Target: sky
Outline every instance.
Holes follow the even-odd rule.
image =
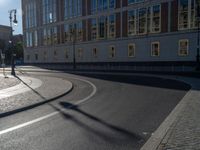
[[[22,34],[22,17],[21,4],[21,0],[0,0],[0,23],[1,25],[5,25],[9,26],[10,24],[9,18],[9,14],[8,11],[12,9],[17,9],[17,15],[18,25],[16,26],[13,25],[13,27],[14,31],[15,29],[14,34]]]

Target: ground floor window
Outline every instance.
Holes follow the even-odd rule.
[[[128,57],[135,57],[135,44],[131,43],[133,44],[129,44],[128,47]]]
[[[97,48],[93,48],[93,49],[92,53],[93,51],[93,55],[96,59],[97,55]]]
[[[78,50],[78,58],[82,58],[83,56],[83,50],[84,49],[80,48]]]
[[[157,57],[155,56],[160,56],[160,43],[158,42],[152,42],[151,47],[151,56],[155,57],[153,56]]]
[[[189,53],[189,49],[188,51],[189,47],[189,43],[188,39],[182,39],[184,40],[179,40],[179,48],[178,52],[179,56],[187,56]]]
[[[30,59],[30,55],[27,55],[26,58],[28,62]]]
[[[114,58],[116,54],[115,48],[116,47],[112,45],[112,46],[109,47],[109,56],[110,58]]]
[[[68,59],[69,57],[69,52],[67,48],[65,51],[65,58]]]
[[[35,54],[35,59],[37,62],[38,58],[38,54]]]

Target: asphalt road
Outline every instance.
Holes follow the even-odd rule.
[[[138,150],[148,139],[164,120],[186,93],[189,89],[189,86],[179,82],[165,79],[149,77],[133,76],[98,75],[75,75],[62,73],[42,73],[46,76],[54,76],[68,79],[70,81],[74,83],[74,88],[72,92],[65,96],[51,103],[39,106],[39,107],[10,116],[0,118],[0,150],[85,150]],[[41,73],[35,73],[35,75],[40,74],[41,76]],[[78,101],[79,105],[75,105]]]

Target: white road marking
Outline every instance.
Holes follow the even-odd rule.
[[[56,111],[47,115],[46,115],[42,117],[40,117],[31,121],[20,124],[13,127],[11,127],[7,129],[0,131],[0,136],[7,133],[23,128],[39,122],[54,116],[58,114],[62,111],[67,110],[65,109],[61,109],[60,111]],[[95,95],[96,91],[97,93],[97,89],[96,87],[92,82],[82,79],[70,77],[71,78],[85,82],[91,85],[93,89],[92,93],[88,96],[87,97],[76,102],[75,105],[78,105],[85,102]],[[68,108],[69,108],[73,106],[69,106]]]

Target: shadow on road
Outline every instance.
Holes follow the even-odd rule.
[[[108,74],[97,74],[79,73],[73,73],[73,74],[77,75],[86,76],[84,77],[94,78],[96,79],[109,81],[122,83],[133,84],[143,86],[147,86],[161,88],[171,89],[178,90],[187,91],[192,88],[191,87],[191,86],[187,84],[180,81],[170,79],[166,79],[157,77],[144,76],[134,75],[126,75]]]
[[[97,125],[102,125],[99,127],[95,128],[96,125],[90,126],[85,122],[79,120],[73,116],[67,113],[62,109],[60,109],[55,106],[51,104],[48,105],[52,106],[57,112],[58,110],[65,119],[73,121],[74,123],[87,131],[88,131],[96,135],[102,139],[109,142],[117,144],[131,143],[132,144],[139,145],[144,143],[144,141],[143,137],[140,136],[127,130],[108,123],[88,113],[83,111],[77,106],[67,102],[62,102],[58,103],[65,109],[68,110],[72,110],[80,114],[94,122],[98,124]]]

